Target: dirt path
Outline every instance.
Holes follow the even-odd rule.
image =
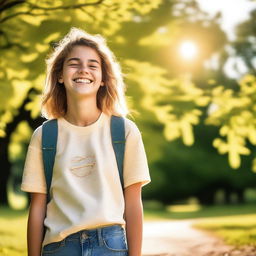
[[[170,221],[144,222],[144,227],[143,256],[163,255],[176,256],[234,256],[232,255],[241,256],[255,256],[256,254],[251,254],[249,251],[249,254],[245,254],[240,251],[236,250],[230,246],[225,245],[218,239],[210,235],[205,232],[192,228],[191,225],[196,221],[186,220],[180,221]]]

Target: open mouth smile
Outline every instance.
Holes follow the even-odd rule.
[[[93,81],[89,79],[83,78],[76,78],[72,80],[76,83],[80,83],[81,84],[82,83],[87,84],[91,84]]]

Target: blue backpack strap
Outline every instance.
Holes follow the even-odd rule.
[[[58,128],[57,119],[53,119],[47,121],[43,123],[42,130],[42,148],[45,176],[47,188],[47,203],[49,203],[50,199],[50,190],[52,178],[53,168],[56,153],[56,149],[58,132]]]
[[[123,170],[123,166],[125,147],[125,128],[124,119],[125,118],[112,115],[111,118],[111,131],[112,143],[116,158],[119,174],[122,187],[124,190]]]

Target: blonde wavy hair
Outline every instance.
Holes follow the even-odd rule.
[[[123,80],[121,69],[115,57],[111,51],[107,46],[104,38],[99,35],[91,35],[80,29],[73,27],[65,37],[60,41],[46,60],[47,68],[47,72],[44,89],[42,94],[41,109],[42,116],[48,119],[63,117],[67,111],[67,100],[65,87],[59,84],[58,80],[62,72],[63,66],[65,59],[74,47],[83,45],[95,49],[101,59],[102,71],[102,80],[105,85],[100,87],[97,93],[97,107],[103,112],[109,115],[126,116],[128,112],[124,93],[126,89]]]

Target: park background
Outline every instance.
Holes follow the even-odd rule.
[[[40,115],[40,94],[44,85],[45,73],[45,58],[54,46],[73,26],[81,28],[92,34],[100,34],[106,37],[108,45],[112,49],[121,65],[127,87],[126,94],[131,113],[128,117],[135,121],[142,133],[149,164],[152,182],[143,189],[143,196],[146,219],[179,219],[203,217],[210,218],[222,217],[221,223],[201,225],[209,229],[235,246],[255,245],[256,231],[256,172],[256,156],[255,152],[256,136],[256,25],[256,2],[247,0],[198,1],[192,0],[137,0],[109,0],[67,1],[1,0],[0,5],[0,52],[0,160],[1,166],[0,189],[0,255],[25,255],[26,249],[25,237],[27,210],[29,203],[29,195],[20,190],[20,186],[27,149],[33,130],[45,121]]]

